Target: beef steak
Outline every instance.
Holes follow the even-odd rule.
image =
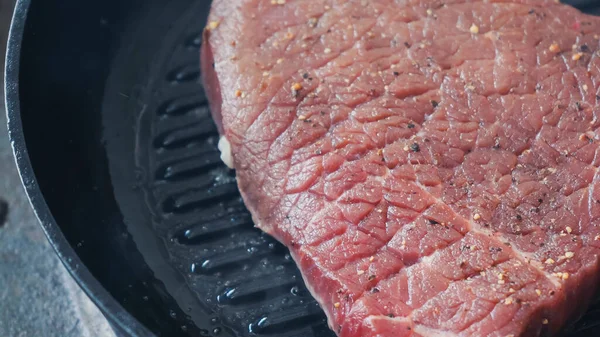
[[[464,336],[536,336],[556,334],[568,319],[576,318],[587,306],[599,280],[600,230],[600,134],[600,95],[599,20],[551,0],[214,0],[202,52],[204,81],[222,138],[223,156],[235,166],[240,190],[257,226],[288,246],[311,292],[327,314],[330,327],[343,337]]]

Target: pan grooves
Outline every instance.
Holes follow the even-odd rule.
[[[162,67],[163,71],[151,91],[161,98],[152,108],[142,128],[149,131],[149,139],[141,144],[143,153],[142,169],[153,180],[142,187],[153,202],[148,204],[157,220],[154,225],[155,232],[164,239],[171,263],[185,278],[188,286],[209,311],[217,314],[221,323],[238,336],[324,337],[335,335],[328,328],[322,311],[306,289],[299,273],[285,247],[254,227],[250,215],[244,206],[236,184],[234,173],[221,162],[217,144],[219,135],[211,117],[206,97],[200,81],[200,67],[197,61],[201,44],[201,27],[184,36],[180,43],[166,59],[169,63]]]

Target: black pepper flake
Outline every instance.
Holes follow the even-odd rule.
[[[215,62],[211,62],[213,63],[211,65],[214,70],[215,68]]]
[[[411,129],[415,127],[415,124],[412,123],[408,123],[407,126],[407,128]]]
[[[371,291],[371,293],[378,293],[381,291],[377,288],[372,288]]]
[[[530,15],[535,13],[535,10],[534,9],[530,9],[528,13],[529,15],[530,13]]]
[[[439,103],[436,101],[435,100],[431,100],[430,102],[434,108],[438,107]]]
[[[498,253],[502,251],[502,248],[498,247],[491,247],[490,246],[489,251],[493,253]]]
[[[538,201],[540,203],[544,202],[543,201],[543,199],[539,198]]]
[[[393,73],[394,76],[399,76],[399,72],[395,71]]]
[[[600,95],[596,95],[596,100],[600,100]]]
[[[518,214],[516,216],[517,220],[520,220],[518,221],[522,220],[522,216]]]
[[[500,145],[499,144],[495,144],[492,148],[498,150],[496,149],[500,149]]]
[[[553,290],[550,291],[550,296],[553,296],[555,293],[555,291]]]
[[[589,47],[585,44],[584,43],[581,47],[580,45],[580,50],[583,52],[587,53],[591,51]]]
[[[404,42],[404,46],[407,48],[410,48],[411,46],[408,42]]]
[[[410,149],[414,152],[420,152],[420,147],[417,143],[413,143],[410,148],[412,148]]]
[[[376,279],[376,275],[370,275],[368,278],[369,281],[372,281]]]
[[[459,268],[463,268],[467,265],[466,264],[465,262],[461,262],[459,266],[461,267]]]
[[[305,79],[307,79],[309,76],[309,74],[307,73],[305,73],[301,76]]]
[[[390,313],[387,315],[387,316],[391,318],[394,318],[395,317],[394,314]]]
[[[408,329],[409,331],[413,329],[411,327],[407,327],[407,331]]]
[[[435,220],[431,219],[427,220],[429,221],[429,224],[434,225],[440,224],[439,223],[439,222]]]
[[[582,106],[581,102],[576,102],[575,104],[578,111],[581,111],[583,109]]]

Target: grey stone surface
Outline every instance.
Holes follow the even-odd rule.
[[[104,317],[68,274],[49,244],[31,209],[17,173],[7,136],[4,103],[0,97],[0,198],[8,201],[9,211],[6,223],[0,226],[0,337],[24,337],[28,336],[69,337],[111,337],[113,334]],[[0,52],[4,55],[5,38],[12,6],[12,0],[0,0]],[[3,70],[3,55],[0,60]]]

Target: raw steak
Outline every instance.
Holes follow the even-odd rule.
[[[221,145],[226,161],[233,160],[240,190],[257,226],[288,246],[311,291],[328,316],[330,327],[343,337],[464,336],[543,336],[556,334],[568,319],[574,319],[587,307],[599,281],[600,231],[600,133],[600,95],[599,20],[551,0],[215,0],[205,35],[202,55],[204,79],[222,138]]]

